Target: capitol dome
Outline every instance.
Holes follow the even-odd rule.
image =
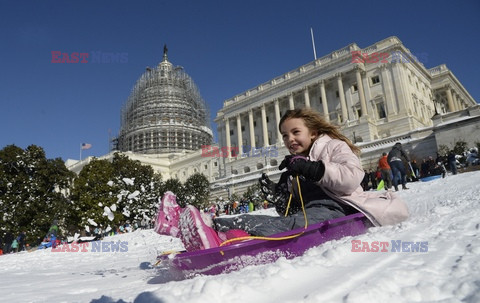
[[[175,153],[179,152],[199,150],[202,145],[212,145],[213,136],[209,121],[209,112],[206,104],[200,95],[197,87],[189,75],[187,75],[182,67],[174,65],[168,61],[167,54],[168,50],[165,45],[163,59],[156,68],[148,68],[136,83],[122,109],[120,130],[116,145],[116,149],[120,151],[131,151],[136,153],[149,154]]]

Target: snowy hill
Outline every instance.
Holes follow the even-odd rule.
[[[161,251],[181,249],[182,245],[178,239],[157,235],[151,229],[105,238],[105,247],[93,251],[93,246],[79,247],[77,252],[55,252],[51,249],[0,256],[1,279],[0,296],[2,302],[206,302],[424,302],[480,302],[480,170],[427,182],[408,183],[409,190],[399,192],[409,206],[411,217],[400,225],[371,228],[365,235],[333,241],[309,250],[304,256],[291,260],[281,259],[272,264],[247,268],[233,273],[214,276],[200,276],[184,281],[172,281],[162,284],[151,284],[156,272],[146,264],[155,262],[156,255]],[[373,249],[375,241],[389,243],[384,252],[356,252],[351,250]],[[391,250],[394,243],[401,243],[406,247],[395,252]],[[405,252],[406,248],[418,244],[420,249],[416,252]]]

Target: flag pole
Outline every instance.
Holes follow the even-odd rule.
[[[313,29],[311,27],[311,33],[312,45],[314,54],[314,58],[315,60],[317,59],[315,45],[313,33]]]
[[[80,162],[82,159],[82,144],[80,144]]]

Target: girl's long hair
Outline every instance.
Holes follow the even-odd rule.
[[[324,134],[328,135],[332,138],[344,141],[351,149],[356,155],[360,155],[360,148],[356,146],[344,135],[340,132],[339,127],[326,121],[320,114],[320,113],[314,110],[307,108],[288,110],[286,112],[282,117],[279,123],[279,129],[281,133],[281,126],[287,119],[298,118],[303,120],[307,128],[311,131],[316,132],[318,136]]]

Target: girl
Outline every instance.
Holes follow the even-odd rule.
[[[198,211],[192,206],[187,206],[180,214],[179,234],[187,250],[194,250],[218,246],[224,240],[246,234],[257,236],[267,236],[292,229],[304,227],[306,218],[309,225],[361,211],[374,225],[395,224],[404,220],[408,217],[407,207],[399,198],[387,192],[380,194],[372,192],[364,192],[360,184],[364,175],[358,156],[360,150],[333,125],[325,121],[319,113],[310,109],[296,109],[287,111],[280,121],[279,128],[285,146],[290,153],[280,164],[279,169],[287,169],[281,176],[279,181],[276,185],[264,173],[260,179],[261,188],[268,202],[274,204],[280,216],[248,215],[227,218],[221,217],[215,219],[214,224],[219,233],[204,224]],[[302,204],[305,209],[304,214]]]

